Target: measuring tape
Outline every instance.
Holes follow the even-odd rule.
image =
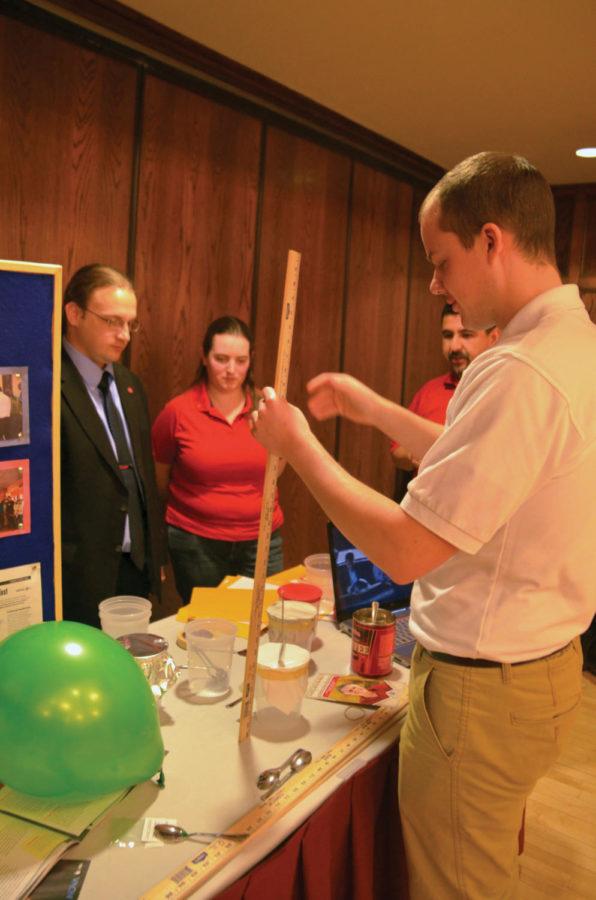
[[[187,861],[178,869],[141,896],[140,900],[175,900],[188,897],[243,850],[247,842],[279,819],[359,752],[387,731],[403,716],[407,700],[407,687],[403,686],[398,698],[378,709],[368,717],[360,722],[342,739],[320,757],[294,776],[270,797],[256,806],[225,830],[249,836],[239,841],[219,837],[198,854]]]
[[[268,454],[265,473],[255,568],[250,623],[246,653],[246,660],[239,733],[239,743],[249,738],[255,687],[259,639],[262,626],[262,613],[269,554],[275,495],[280,459],[272,454]],[[277,396],[283,399],[286,395],[295,315],[297,289],[301,257],[300,253],[290,250],[288,254],[274,387]]]

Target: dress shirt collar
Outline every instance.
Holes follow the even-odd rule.
[[[585,307],[581,299],[577,285],[570,284],[555,287],[538,295],[521,308],[505,327],[502,331],[500,340],[504,341],[510,337],[531,331],[543,317],[555,313],[567,312],[581,310],[585,313]]]
[[[114,377],[113,365],[109,362],[103,369],[99,366],[88,357],[75,348],[63,337],[63,347],[80,374],[88,390],[93,390],[97,389],[104,371],[106,370]]]

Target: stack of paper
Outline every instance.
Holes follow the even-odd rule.
[[[0,790],[0,898],[18,898],[28,896],[67,849],[83,837],[86,832],[113,804],[127,794],[128,790],[120,791],[86,802],[72,803],[62,803],[56,799],[38,798],[22,794],[4,786]]]
[[[76,841],[68,839],[64,835],[24,821],[0,813],[0,847],[2,851],[0,855],[0,896],[7,898],[18,898],[28,896],[61,856]]]

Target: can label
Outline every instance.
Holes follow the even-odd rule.
[[[352,643],[351,666],[353,672],[360,675],[373,677],[388,675],[392,670],[393,662],[392,657],[395,639],[395,620],[392,614],[386,611],[379,611],[376,622],[372,622],[371,610],[358,610],[353,616],[352,627]]]

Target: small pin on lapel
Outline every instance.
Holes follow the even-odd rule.
[[[130,394],[132,394],[134,393],[134,389],[132,386],[128,386],[127,388],[127,392]]]

